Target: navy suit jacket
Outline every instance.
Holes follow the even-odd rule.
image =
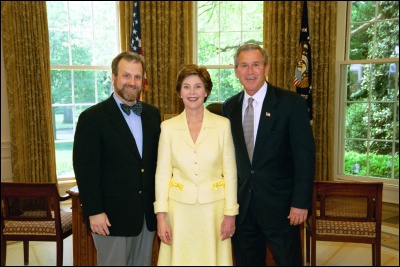
[[[282,227],[289,227],[290,222],[287,218],[291,206],[307,210],[311,205],[315,163],[315,145],[307,107],[305,99],[294,92],[275,87],[268,83],[267,93],[263,103],[255,144],[252,165],[249,160],[244,137],[242,123],[242,105],[244,97],[244,90],[224,102],[223,107],[223,115],[230,119],[235,148],[238,176],[238,192],[239,214],[236,221],[240,224],[243,220],[249,208],[250,200],[252,196],[262,223],[265,227],[277,228]]]
[[[141,232],[143,225],[143,219],[146,218],[147,228],[151,231],[156,230],[156,218],[154,213],[153,204],[155,197],[155,175],[157,160],[157,155],[161,118],[159,110],[153,106],[143,102],[142,120],[143,132],[143,150],[141,158],[134,138],[119,107],[112,95],[110,98],[87,109],[80,114],[75,134],[73,153],[73,162],[80,198],[85,216],[87,217],[105,212],[111,224],[110,235],[115,236],[136,236]],[[89,231],[90,226],[88,222]]]

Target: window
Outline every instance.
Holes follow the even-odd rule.
[[[198,1],[196,10],[197,14],[197,51],[197,56],[195,57],[199,65],[205,66],[210,73],[213,83],[213,91],[208,99],[206,104],[214,102],[222,102],[231,96],[241,91],[242,87],[239,82],[234,73],[233,58],[236,51],[239,46],[246,43],[256,43],[263,47],[263,1]]]
[[[399,6],[397,1],[355,1],[339,4],[338,14],[348,14],[347,21],[342,24],[338,20],[338,46],[337,55],[339,59],[337,63],[338,68],[336,98],[336,106],[339,111],[336,115],[336,134],[335,142],[336,160],[335,164],[336,176],[341,179],[358,180],[366,181],[380,179],[387,185],[398,186],[399,172]],[[340,44],[345,44],[341,48]]]
[[[58,178],[74,177],[72,162],[72,153],[74,133],[78,117],[83,110],[109,97],[112,91],[111,82],[111,61],[120,52],[118,20],[117,16],[118,2],[114,1],[47,1],[47,9],[50,44],[51,72],[53,117],[56,154],[56,165]]]

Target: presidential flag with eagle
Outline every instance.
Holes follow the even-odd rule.
[[[298,53],[297,56],[295,73],[294,78],[294,82],[293,86],[297,93],[301,95],[306,99],[308,107],[310,122],[312,125],[313,121],[312,96],[312,87],[311,83],[312,73],[311,50],[310,44],[308,20],[308,8],[307,1],[303,1],[302,10],[302,17],[300,33]]]

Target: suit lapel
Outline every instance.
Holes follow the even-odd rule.
[[[108,111],[109,119],[115,128],[117,133],[118,133],[118,137],[116,134],[115,138],[121,138],[127,142],[127,145],[135,156],[136,157],[140,160],[141,158],[134,138],[124,118],[113,97],[112,95],[108,100]]]
[[[179,115],[177,116],[177,120],[175,125],[175,129],[179,132],[181,140],[183,140],[189,146],[192,148],[194,148],[194,144],[192,138],[191,139],[189,128],[187,124],[187,120],[185,111],[184,111]]]
[[[143,108],[141,116],[142,118],[142,125],[143,139],[142,160],[144,161],[150,156],[149,152],[151,152],[152,143],[157,142],[158,144],[158,140],[153,140],[152,138],[153,134],[149,134],[154,132],[154,127],[153,127],[156,122],[154,121],[154,117],[151,117],[149,112],[148,111],[148,107],[144,102],[143,104]]]
[[[205,108],[204,111],[204,115],[201,129],[198,137],[195,144],[197,145],[201,143],[202,141],[206,139],[207,136],[210,129],[216,128],[215,124],[210,111]]]
[[[249,159],[246,145],[244,135],[242,121],[242,108],[244,96],[243,90],[241,94],[238,98],[236,103],[234,104],[233,109],[231,114],[232,118],[231,117],[232,129],[233,129],[232,133],[237,141],[239,142],[237,144],[242,153],[247,156],[246,158],[248,159],[250,164],[250,159]]]
[[[272,85],[268,84],[267,94],[265,96],[261,112],[260,117],[256,138],[254,151],[253,156],[253,163],[257,158],[262,150],[263,145],[268,138],[268,133],[270,130],[273,120],[277,117],[274,113],[275,109],[274,108],[277,102],[277,99],[275,89]]]
[[[199,134],[195,143],[193,141],[191,137],[189,128],[187,122],[186,113],[184,112],[180,115],[176,125],[176,129],[180,130],[181,136],[181,140],[184,140],[190,147],[195,148],[195,146],[201,143],[207,137],[208,133],[208,129],[213,128],[214,128],[213,121],[211,116],[211,112],[209,112],[206,108],[204,111],[204,116],[201,129],[200,130]]]

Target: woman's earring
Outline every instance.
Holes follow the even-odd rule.
[[[205,97],[207,97],[207,94],[205,94]]]

